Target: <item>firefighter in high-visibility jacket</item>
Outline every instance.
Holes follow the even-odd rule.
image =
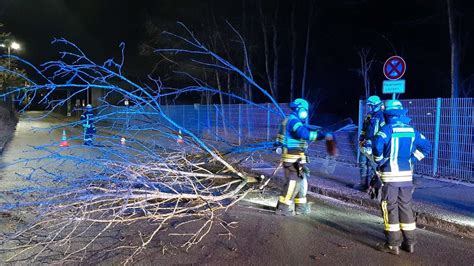
[[[88,104],[86,107],[85,112],[81,115],[80,120],[81,120],[84,132],[83,134],[84,140],[84,145],[92,145],[93,137],[96,132],[96,129],[94,123],[94,114],[92,110],[92,105]]]
[[[360,181],[358,186],[358,190],[365,191],[369,188],[369,183],[374,176],[375,170],[370,159],[372,150],[372,143],[373,139],[378,131],[385,125],[385,120],[383,114],[383,104],[381,100],[378,96],[375,95],[368,97],[367,102],[368,114],[364,120],[361,131],[359,137],[359,146],[360,154],[359,158],[360,176]]]
[[[307,125],[309,106],[308,102],[303,99],[299,98],[290,103],[290,107],[292,111],[284,120],[281,125],[276,144],[279,148],[277,150],[281,149],[281,159],[284,169],[284,173],[287,180],[284,192],[279,198],[276,213],[282,215],[304,214],[310,213],[310,209],[306,197],[308,185],[307,180],[310,174],[309,169],[306,165],[308,161],[307,151],[308,145],[308,141],[312,141],[326,139],[332,139],[332,133],[307,129]]]
[[[383,182],[381,207],[383,216],[384,228],[386,239],[386,243],[379,243],[376,248],[382,251],[398,255],[400,247],[404,250],[410,253],[414,253],[414,246],[416,242],[415,235],[416,226],[412,208],[412,194],[414,190],[413,183],[413,167],[415,162],[423,159],[431,151],[431,145],[424,135],[415,130],[412,126],[404,123],[406,111],[399,100],[388,100],[385,104],[385,108],[384,115],[387,123],[376,135],[373,145],[373,152],[374,160],[378,165],[377,169]]]

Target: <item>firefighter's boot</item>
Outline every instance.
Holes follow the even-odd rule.
[[[407,244],[403,243],[401,247],[402,249],[403,250],[409,253],[414,253],[414,244]]]
[[[285,216],[291,216],[295,215],[293,210],[290,205],[285,204],[281,202],[278,202],[276,209],[275,214]]]
[[[378,243],[376,247],[376,249],[383,252],[388,253],[395,255],[399,255],[399,247],[397,246],[391,246],[387,244],[389,243]]]
[[[311,213],[311,209],[309,204],[307,203],[300,203],[302,204],[296,203],[295,206],[295,211],[297,215],[303,214],[307,214]]]

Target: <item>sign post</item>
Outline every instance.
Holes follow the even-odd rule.
[[[402,57],[396,56],[392,56],[386,61],[383,67],[383,72],[385,76],[388,80],[383,81],[383,94],[392,94],[392,99],[396,99],[396,93],[405,93],[405,80],[400,79],[404,74],[406,70],[406,64]]]

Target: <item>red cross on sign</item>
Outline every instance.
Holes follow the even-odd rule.
[[[404,74],[406,70],[406,64],[402,57],[396,56],[391,56],[385,63],[383,67],[383,71],[386,78],[390,80],[397,80],[401,78]]]

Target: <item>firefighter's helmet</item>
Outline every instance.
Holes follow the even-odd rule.
[[[382,101],[381,100],[378,95],[372,95],[374,96],[370,96],[367,100],[367,105],[371,113],[375,113],[381,110],[383,105]]]
[[[299,118],[303,120],[305,120],[308,116],[309,107],[309,103],[305,100],[301,98],[298,98],[289,104],[289,107],[297,112]]]
[[[403,107],[402,103],[398,100],[387,100],[385,104],[385,109],[384,114],[391,116],[401,116],[406,114],[407,112],[407,110],[403,108]]]

